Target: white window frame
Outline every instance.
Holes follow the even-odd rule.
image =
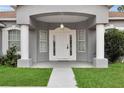
[[[20,42],[21,38],[18,40],[11,40],[8,38],[8,49],[9,47],[9,42],[19,42],[22,43]],[[14,30],[17,31],[21,31],[16,29],[11,29],[13,30],[9,30],[8,32],[8,36],[9,38],[9,32],[12,31],[14,32]],[[16,52],[20,53],[21,49],[21,48],[20,49],[20,50]],[[21,46],[19,43],[20,46],[18,47],[22,47]],[[18,35],[17,32],[16,35]],[[13,37],[13,34],[12,35]],[[19,35],[20,35],[20,34],[19,33]]]
[[[49,33],[45,31],[47,30],[39,30],[39,49],[40,53],[45,52],[43,53],[48,52],[48,34],[47,33]],[[41,44],[40,46],[41,42],[46,42],[46,50],[42,50],[41,48]],[[45,40],[41,40],[40,36],[41,36],[42,33],[46,33],[46,38]]]
[[[5,55],[9,47],[7,46],[9,46],[8,43],[9,40],[8,35],[8,31],[13,30],[17,30],[21,31],[21,29],[15,25],[10,26],[12,27],[3,28],[2,31],[2,53]],[[19,51],[16,53],[20,54],[20,51]],[[21,47],[21,46],[20,45],[20,47]]]
[[[77,39],[78,45],[78,52],[86,52],[86,30],[84,29],[79,29],[78,32],[78,41]],[[84,51],[79,50],[79,42],[83,42],[84,44]],[[79,35],[81,30],[82,32],[83,30],[84,35],[84,39],[82,40],[81,41],[79,36],[81,35]],[[83,46],[82,45],[82,47],[83,47]]]

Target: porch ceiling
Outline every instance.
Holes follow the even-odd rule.
[[[78,13],[67,13],[63,12],[65,13],[50,13],[35,15],[34,17],[36,20],[50,23],[71,23],[84,21],[88,19],[90,16],[91,18],[91,15]]]

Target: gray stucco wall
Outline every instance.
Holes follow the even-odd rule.
[[[40,22],[37,22],[36,27],[37,25],[36,29],[30,29],[29,34],[29,57],[32,59],[33,63],[45,61],[49,61],[49,52],[50,51],[46,52],[46,53],[44,52],[40,52],[39,47],[39,30],[42,30],[40,31],[45,30],[48,34],[48,40],[49,40],[49,31],[50,29],[54,29],[60,25],[61,24],[52,24]],[[91,30],[87,29],[89,26],[87,22],[87,21],[78,23],[70,24],[65,24],[65,26],[71,29],[77,29],[75,30],[81,29],[85,29],[86,31],[86,52],[82,52],[82,53],[77,52],[77,61],[84,61],[91,62],[95,55],[95,30]],[[13,25],[15,25],[15,22],[5,22],[8,28],[9,27]],[[2,33],[0,29],[0,50],[2,47]],[[48,41],[48,47],[49,46],[49,41]],[[76,33],[77,34],[76,37],[78,37],[78,34]],[[49,47],[48,48],[48,51],[49,49]],[[78,43],[77,46],[78,47]],[[76,49],[78,50],[78,48]]]
[[[112,24],[116,27],[124,27],[124,20],[109,20],[109,24]]]
[[[109,10],[107,6],[101,5],[44,5],[46,6],[38,5],[40,6],[36,5],[28,5],[24,6],[18,6],[16,12],[17,10],[17,24],[30,24],[31,20],[30,21],[30,16],[35,15],[46,13],[57,12],[71,12],[82,13],[96,16],[96,23],[108,23],[108,12]]]
[[[37,29],[31,31],[30,29],[30,56],[33,60],[35,62],[49,61],[49,30],[54,29],[60,26],[60,24],[54,23],[48,23],[40,22],[38,21],[36,26],[38,27],[34,27]],[[95,55],[95,30],[92,31],[88,29],[89,25],[87,21],[83,22],[77,23],[64,24],[65,26],[71,29],[77,29],[75,30],[81,29],[85,29],[86,31],[86,52],[78,52],[77,53],[77,61],[82,61],[91,62],[93,59]],[[47,41],[48,39],[47,43],[48,41],[48,52],[40,52],[39,43],[39,33],[40,29],[42,32],[43,30],[47,32],[47,37],[48,35]],[[76,37],[78,37],[78,32],[76,32]],[[78,51],[78,49],[77,47],[77,51]],[[78,43],[77,46],[78,47]]]
[[[86,52],[78,53],[77,51],[77,61],[84,61],[91,62],[95,56],[96,49],[95,45],[96,35],[95,30],[91,30],[90,28],[94,26],[95,26],[96,23],[108,23],[108,10],[109,10],[107,6],[95,5],[90,5],[72,6],[68,5],[70,6],[65,5],[63,6],[33,6],[29,5],[31,6],[19,6],[17,9],[17,24],[30,24],[31,26],[31,28],[36,29],[31,31],[30,32],[30,56],[34,62],[49,61],[49,51],[45,53],[41,53],[39,49],[39,30],[46,30],[44,31],[48,32],[48,37],[49,35],[49,31],[50,29],[54,29],[60,25],[58,24],[52,24],[39,22],[34,19],[32,19],[32,15],[33,16],[46,13],[57,12],[74,12],[96,16],[93,18],[91,18],[85,21],[86,22],[71,24],[63,24],[66,26],[72,29],[77,29],[75,30],[82,29],[86,29]],[[49,41],[48,42],[48,47],[49,45]],[[49,40],[49,38],[47,39]],[[78,48],[78,45],[77,46]]]
[[[88,29],[88,28],[93,26],[95,20],[93,19],[89,20],[84,22],[71,24],[63,24],[67,27],[73,29],[86,29],[86,43],[87,49],[86,47],[86,52],[80,53],[77,52],[77,61],[83,61],[92,62],[94,57],[95,57],[96,53],[96,33],[95,29]],[[49,28],[50,29],[54,29],[60,25],[61,24],[52,24],[40,22],[36,21],[38,22],[35,22],[36,27],[35,28],[37,29],[34,29],[30,30],[30,35],[29,39],[30,37],[29,41],[30,47],[29,47],[30,49],[29,54],[32,59],[34,63],[36,62],[49,61],[49,51],[45,53],[41,53],[39,49],[39,30],[42,30],[40,31],[45,30],[48,34],[48,35],[49,36]],[[124,27],[124,21],[109,21],[109,23],[115,25],[113,26]],[[12,22],[4,22],[8,24],[7,26],[10,26],[16,23],[13,22],[11,23]],[[50,41],[48,41],[48,45],[49,47],[49,42]],[[49,37],[48,38],[48,39],[49,40]],[[77,46],[78,48],[78,45]]]
[[[49,61],[49,50],[48,52],[49,48],[49,37],[48,24],[44,23],[39,23],[39,26],[37,34],[38,32],[38,37],[37,35],[38,39],[37,41],[38,43],[37,45],[39,46],[37,46],[38,52],[37,51],[38,57],[37,55],[38,59],[38,62],[45,61]],[[47,32],[47,46],[48,44],[47,48],[47,52],[40,52],[39,43],[39,35],[39,31],[43,31],[43,30]]]
[[[87,35],[88,43],[87,41],[88,45],[87,48],[88,46],[88,62],[92,62],[94,57],[96,57],[96,31],[94,30],[89,30],[87,31],[88,37]]]
[[[36,30],[30,30],[29,33],[29,56],[32,60],[34,64],[35,63],[37,62],[37,43],[38,45],[37,40],[37,35],[38,35]]]
[[[61,24],[57,24],[53,23],[55,24],[50,23],[52,24],[36,21],[35,19],[35,22],[34,21],[33,19],[33,21],[34,23],[33,24],[35,23],[35,27],[35,29],[34,29],[30,27],[29,36],[29,57],[32,59],[33,63],[45,61],[49,61],[49,51],[45,53],[46,52],[40,52],[39,47],[39,30],[42,30],[40,31],[45,30],[48,34],[48,41],[49,39],[49,31],[50,29],[54,29],[58,27]],[[82,52],[82,53],[77,52],[77,61],[84,61],[91,62],[92,60],[95,56],[95,38],[96,38],[95,34],[95,30],[93,30],[87,29],[95,22],[92,20],[87,20],[89,21],[79,22],[81,23],[77,23],[63,24],[67,27],[71,29],[77,29],[75,30],[82,29],[86,29],[86,52]],[[12,21],[14,22],[3,22],[5,23],[7,27],[9,27],[16,24],[16,22]],[[0,50],[2,47],[2,33],[0,30]],[[49,40],[48,42],[48,47],[49,45]],[[78,35],[77,32],[76,34]],[[78,48],[78,43],[77,46]]]

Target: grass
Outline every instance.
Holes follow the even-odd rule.
[[[52,69],[48,69],[32,68],[17,68],[2,66],[0,66],[0,86],[47,86],[48,81],[51,73],[52,71]]]
[[[77,83],[77,86],[81,88],[124,88],[124,64],[119,63],[117,64],[112,64],[108,67],[110,68],[73,68],[73,69]]]

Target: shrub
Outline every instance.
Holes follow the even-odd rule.
[[[111,29],[107,29],[105,35],[105,57],[107,57],[109,61],[110,62],[114,62],[120,57],[124,55],[124,32],[120,31],[117,29],[113,29],[115,28]]]
[[[7,54],[3,56],[0,58],[1,64],[2,65],[16,66],[17,66],[17,60],[20,59],[21,56],[18,54],[17,55],[17,50],[16,46],[14,46],[12,47],[7,50]]]

